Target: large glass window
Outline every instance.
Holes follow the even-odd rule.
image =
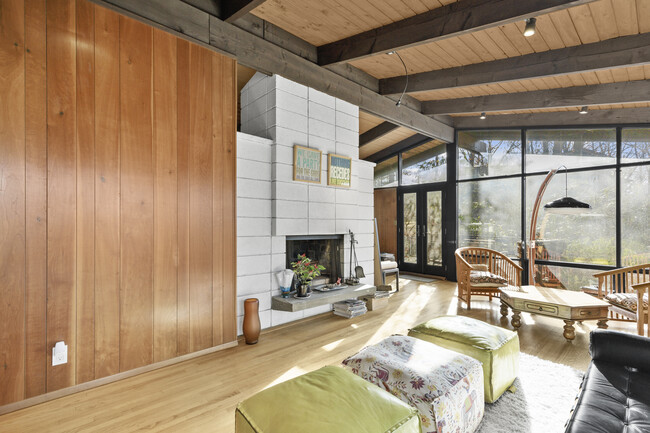
[[[488,248],[503,252],[512,257],[518,257],[518,246],[521,239],[521,182],[519,178],[505,179],[463,182],[458,184],[458,245],[462,247],[467,246],[475,246]]]
[[[535,264],[535,285],[539,285],[546,287],[558,288],[577,291],[584,289],[593,289],[597,284],[597,280],[593,275],[601,271],[589,269],[573,268],[564,266],[548,265],[539,265]]]
[[[526,171],[530,173],[551,170],[563,165],[569,168],[575,168],[614,164],[616,163],[616,129],[543,129],[541,130],[527,130],[526,135],[527,142],[526,151]]]
[[[565,215],[546,212],[543,207],[539,210],[536,228],[536,259],[608,265],[616,265],[616,169],[585,171],[569,173],[565,181],[565,172],[557,172],[547,187],[541,205],[565,196],[565,182],[568,187],[568,196],[592,205],[592,210],[583,214]],[[529,238],[532,206],[545,175],[527,176],[526,183],[526,222],[527,226],[526,237]]]
[[[460,131],[457,136],[458,154],[458,179],[464,179],[515,174],[521,173],[521,130],[489,130],[487,131]]]
[[[428,183],[443,182],[447,180],[447,163],[446,144],[441,144],[436,141],[432,141],[402,153],[402,185],[407,185]]]
[[[629,163],[640,162],[650,160],[650,128],[622,128],[621,151],[621,163]]]
[[[621,169],[621,228],[622,266],[628,266],[639,264],[650,263],[650,165],[632,167],[625,167]]]
[[[398,158],[396,156],[376,164],[374,171],[374,188],[390,187],[394,187],[398,186]]]

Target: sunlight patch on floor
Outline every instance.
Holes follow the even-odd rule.
[[[328,351],[328,352],[333,350],[341,344],[344,340],[345,339],[341,339],[328,344],[327,344],[321,347],[326,351]]]
[[[265,389],[269,388],[277,384],[281,383],[299,376],[308,372],[300,367],[294,366],[287,371],[279,377],[265,387],[263,388]]]

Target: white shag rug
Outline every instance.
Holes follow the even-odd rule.
[[[485,415],[476,433],[564,433],[564,426],[569,417],[583,376],[582,372],[567,366],[540,359],[533,356],[521,353],[519,378],[515,380],[516,393],[506,391],[494,404],[486,404]]]

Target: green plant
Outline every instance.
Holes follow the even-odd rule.
[[[306,257],[306,254],[302,254],[297,256],[297,261],[292,263],[291,265],[298,279],[301,284],[309,284],[313,279],[321,274],[321,271],[326,268],[313,262],[310,258]]]

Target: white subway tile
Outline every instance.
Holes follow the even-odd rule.
[[[241,179],[237,179],[237,197],[253,198],[270,199],[272,191],[272,183],[267,181],[256,180],[248,179],[243,179],[239,178]]]
[[[333,204],[336,202],[336,189],[332,187],[313,185],[312,183],[309,187],[309,201],[312,202],[330,203]],[[326,180],[323,181],[326,182]]]
[[[266,162],[253,161],[239,158],[237,160],[237,178],[244,178],[258,180],[262,180],[269,181],[271,178],[271,164]]]
[[[282,163],[273,163],[272,178],[274,181],[287,182],[293,182],[293,165],[286,164]]]
[[[319,219],[309,218],[309,234],[333,234],[337,233],[336,228],[336,221],[333,219]]]
[[[276,108],[269,112],[275,111],[275,121],[274,125],[282,127],[296,131],[304,133],[308,133],[308,117],[304,115],[299,114],[276,107]]]
[[[361,193],[373,193],[374,191],[374,181],[373,179],[369,179],[359,178],[358,181],[357,186],[357,190]]]
[[[309,143],[308,134],[304,132],[300,132],[283,126],[276,125],[269,128],[269,137],[277,143],[285,146],[289,146],[293,147],[295,145],[308,146]]]
[[[327,154],[331,153],[335,153],[335,141],[330,139],[323,138],[316,135],[309,134],[308,139],[310,148],[317,149],[321,151],[325,160],[323,166],[326,171],[327,168]]]
[[[274,200],[273,203],[273,216],[276,218],[308,218],[309,214],[307,201]]]
[[[237,297],[237,316],[244,316],[244,303],[246,299],[253,298],[257,298],[259,302],[258,311],[270,310],[271,306],[271,291],[264,291],[266,292],[257,293],[245,296]]]
[[[270,290],[271,284],[271,273],[262,273],[264,274],[246,275],[237,277],[237,296],[246,296],[252,294]]]
[[[338,204],[357,204],[358,200],[357,191],[353,189],[349,188],[335,188],[336,202]]]
[[[237,262],[237,275],[241,276],[250,275],[255,275],[261,273],[269,273],[271,269],[271,256],[267,254],[267,255],[250,256],[238,257]]]
[[[247,256],[251,256],[265,254],[271,254],[271,238],[272,237],[268,236],[262,237],[258,236],[254,237],[237,237],[237,257]]]
[[[237,197],[237,217],[272,218],[271,207],[271,199],[256,199]]]
[[[344,128],[352,131],[358,134],[359,132],[359,121],[358,116],[354,116],[344,113],[340,111],[336,111],[336,126]]]
[[[332,123],[327,123],[313,118],[309,118],[308,126],[309,128],[308,133],[312,136],[316,136],[324,138],[328,140],[335,140],[336,136],[336,126]]]
[[[271,147],[273,143],[271,140],[249,135],[244,133],[237,133],[237,159],[244,159],[269,163],[271,163]]]
[[[374,207],[370,206],[358,206],[358,219],[365,220],[370,220],[374,218]]]
[[[286,269],[286,256],[283,252],[283,254],[273,254],[271,257],[271,266],[272,278],[275,278],[275,273],[278,272],[282,271]]]
[[[356,234],[359,230],[358,231],[358,226],[359,220],[350,220],[336,219],[336,233],[346,233],[350,230]]]
[[[358,161],[353,161],[352,166],[353,172],[357,174],[360,178],[374,180],[374,165],[376,164],[361,160],[356,160]]]
[[[273,220],[273,235],[277,236],[280,235],[302,235],[308,233],[308,218],[298,219],[287,219],[277,218]]]
[[[271,236],[271,225],[272,218],[259,218],[237,217],[237,236]]]
[[[359,108],[355,105],[341,99],[336,98],[336,102],[335,107],[337,111],[340,111],[352,116],[359,117]]]
[[[304,317],[304,311],[290,312],[281,311],[275,310],[271,310],[271,326],[276,326],[293,321],[298,320]]]
[[[352,145],[340,142],[337,141],[335,146],[336,154],[354,159],[358,159],[359,155],[359,150],[357,145]]]
[[[286,237],[284,236],[273,236],[272,239],[272,253],[275,254],[280,254],[280,253],[284,254],[286,251]]]
[[[306,202],[308,199],[308,184],[304,182],[272,182],[272,197],[277,200],[282,200],[301,201]]]
[[[336,209],[334,204],[330,203],[322,203],[318,202],[310,201],[309,206],[309,219],[336,219]]]
[[[294,146],[275,144],[272,149],[272,157],[274,163],[281,163],[293,166]]]
[[[358,199],[358,204],[361,206],[374,206],[374,193],[372,192],[368,193],[364,192],[358,192],[357,201]]]
[[[308,87],[298,83],[294,82],[276,74],[274,75],[276,86],[276,88],[306,99],[308,98]]]
[[[269,93],[270,96],[269,103],[278,108],[288,111],[307,116],[308,112],[308,99],[293,94],[280,89],[275,89]]]
[[[309,100],[320,104],[333,109],[335,108],[335,98],[331,96],[319,91],[309,87]]]
[[[336,203],[336,219],[359,219],[358,212],[358,206],[355,204],[342,204]]]
[[[308,109],[309,107],[308,115],[311,119],[315,119],[329,124],[334,125],[336,121],[336,116],[335,111],[333,108],[322,105],[313,101],[309,101]]]
[[[336,129],[336,135],[335,140],[338,142],[357,147],[358,149],[359,141],[359,133],[348,129],[337,126]]]

